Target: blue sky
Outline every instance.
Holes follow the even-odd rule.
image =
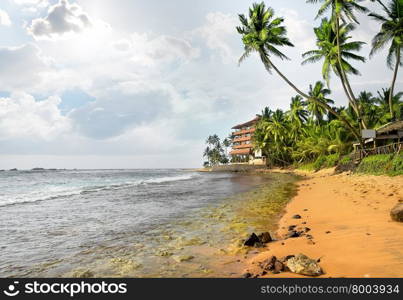
[[[0,5],[0,143],[0,169],[43,167],[72,168],[114,168],[197,167],[201,165],[204,140],[210,134],[216,133],[223,137],[228,135],[233,124],[249,120],[266,106],[286,109],[294,93],[277,76],[267,74],[256,56],[251,57],[238,68],[237,60],[242,53],[242,45],[234,27],[238,24],[237,13],[245,13],[253,1],[209,0],[199,1],[177,0],[166,1],[100,0],[3,0]],[[301,67],[301,52],[314,48],[315,40],[312,29],[319,21],[314,19],[317,6],[307,4],[302,0],[272,0],[265,3],[274,8],[277,14],[285,17],[290,39],[297,47],[283,50],[292,60],[288,62],[276,61],[281,70],[302,89],[306,90],[310,84],[320,79],[320,64]],[[380,53],[366,64],[354,63],[363,75],[351,79],[355,91],[368,90],[374,92],[389,85],[392,73],[385,67],[384,53]],[[380,26],[361,14],[361,24],[352,37],[369,43]],[[333,79],[331,87],[337,105],[347,104],[338,81]],[[365,0],[364,5],[376,10],[376,6]],[[367,56],[370,48],[368,44],[361,53]],[[397,87],[401,87],[402,79],[399,73]]]

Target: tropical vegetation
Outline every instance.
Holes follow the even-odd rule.
[[[396,91],[397,74],[402,63],[403,23],[403,0],[375,1],[383,13],[371,12],[362,0],[306,0],[307,3],[320,4],[317,15],[321,19],[319,25],[313,29],[316,39],[316,48],[302,54],[302,64],[321,62],[322,66],[321,80],[312,84],[304,90],[293,83],[291,79],[280,71],[282,61],[289,59],[281,47],[295,47],[288,37],[283,18],[276,16],[274,10],[263,3],[255,3],[250,8],[247,16],[239,14],[240,25],[236,29],[241,36],[245,51],[239,60],[240,64],[255,52],[269,74],[277,73],[296,94],[290,101],[289,110],[273,110],[267,107],[263,110],[254,135],[253,142],[255,148],[261,149],[272,165],[310,164],[313,169],[336,164],[338,161],[347,160],[342,156],[351,152],[353,143],[358,143],[363,147],[361,129],[374,129],[391,121],[403,119],[402,91]],[[374,94],[368,91],[355,91],[350,77],[360,75],[359,66],[356,62],[366,63],[367,59],[362,54],[362,49],[365,44],[361,41],[352,40],[352,32],[360,26],[356,14],[364,14],[380,23],[379,32],[373,37],[369,59],[386,47],[389,52],[384,62],[392,69],[391,84]],[[331,83],[332,79],[337,79],[345,94],[347,106],[343,107],[334,106],[336,99],[332,99]]]

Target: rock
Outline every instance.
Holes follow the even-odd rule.
[[[297,214],[292,217],[294,219],[299,219],[303,218],[299,215]]]
[[[255,243],[259,243],[260,241],[259,237],[254,233],[252,233],[246,240],[244,243],[244,246],[254,246]]]
[[[8,170],[10,171],[18,171],[18,169],[14,168],[12,169]]]
[[[309,232],[311,229],[309,227],[305,227],[304,230],[305,232]]]
[[[77,270],[73,272],[72,277],[75,278],[91,278],[95,277],[93,273],[89,270],[83,270],[79,269],[81,270]]]
[[[298,225],[291,225],[288,227],[288,231],[290,231],[294,230],[297,226]]]
[[[245,273],[241,276],[244,278],[248,278],[252,277],[252,274],[248,272],[246,273]]]
[[[323,274],[323,272],[316,260],[310,258],[305,255],[301,254],[298,254],[298,255],[287,260],[286,264],[289,270],[294,273],[309,276],[318,276]]]
[[[327,231],[324,233],[329,234],[331,233],[331,231]]]
[[[284,266],[282,262],[278,260],[274,263],[274,269],[273,273],[276,272],[274,273],[279,273],[283,271],[284,270]]]
[[[399,202],[395,207],[393,207],[390,213],[390,215],[393,221],[399,222],[403,222],[403,203]]]
[[[301,236],[301,232],[298,232],[294,230],[290,231],[286,236],[286,238],[296,238]]]
[[[171,257],[177,262],[180,263],[186,261],[188,261],[194,258],[194,256],[188,255],[176,255]]]
[[[274,270],[275,264],[275,263],[277,260],[276,256],[272,256],[270,257],[264,261],[260,263],[260,267],[261,266],[263,270],[268,271]]]
[[[261,233],[258,237],[261,243],[268,243],[272,241],[273,241],[273,240],[269,232],[263,232],[265,233]]]

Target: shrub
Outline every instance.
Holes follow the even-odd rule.
[[[395,176],[396,175],[403,175],[403,153],[402,153],[395,155],[395,156],[391,162],[391,168],[389,172],[389,175]]]
[[[349,155],[342,157],[339,161],[336,168],[336,172],[340,173],[343,172],[352,171],[354,170],[356,166],[353,160]]]
[[[326,160],[322,167],[329,168],[336,166],[338,162],[340,157],[339,154],[332,154],[327,156],[326,155]]]
[[[327,161],[326,156],[322,155],[320,156],[319,156],[313,164],[313,167],[315,171],[317,171],[321,169],[323,167],[326,162]]]
[[[369,156],[363,159],[357,169],[358,174],[359,173],[370,174],[377,175],[388,174],[392,171],[392,166],[393,154],[384,154],[380,155],[375,155]],[[396,161],[397,165],[400,163]]]

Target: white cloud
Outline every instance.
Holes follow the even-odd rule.
[[[12,23],[9,16],[5,11],[0,9],[0,25],[7,26],[11,26]]]
[[[238,54],[234,53],[234,39],[237,35],[235,28],[238,24],[236,16],[230,14],[226,14],[219,12],[211,12],[206,15],[206,23],[201,27],[195,30],[192,34],[196,37],[199,35],[204,39],[208,48],[217,51],[221,59],[225,63],[232,63],[236,62],[238,58]]]
[[[21,5],[32,5],[47,6],[48,4],[48,0],[13,0],[16,4]]]
[[[53,96],[41,101],[37,101],[30,95],[23,93],[16,93],[7,98],[0,98],[0,136],[3,141],[9,138],[21,138],[50,140],[69,130],[71,126],[70,122],[66,117],[62,116],[58,108],[61,101],[59,97]]]
[[[311,49],[315,48],[315,37],[312,26],[312,22],[309,22],[301,17],[301,16],[297,11],[289,9],[281,9],[280,12],[280,16],[284,17],[284,23],[287,29],[287,34],[291,41],[301,53]]]
[[[53,39],[68,36],[75,33],[79,33],[92,26],[93,23],[89,16],[85,13],[79,5],[75,4],[70,4],[68,0],[59,0],[59,2],[49,8],[47,16],[43,18],[34,19],[28,28],[28,32],[33,35],[37,39]]]
[[[28,88],[40,83],[42,76],[42,72],[44,72],[48,69],[47,63],[45,58],[41,56],[40,50],[37,46],[30,44],[29,44],[18,47],[10,47],[0,48],[0,90],[17,90],[21,88]]]

